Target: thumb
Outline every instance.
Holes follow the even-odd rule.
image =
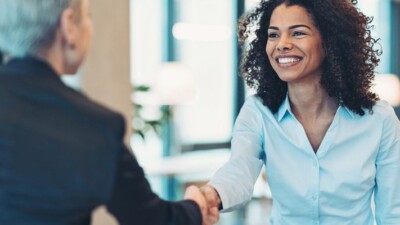
[[[205,199],[203,195],[200,191],[200,189],[196,186],[192,185],[188,187],[185,192],[184,198],[187,199],[195,201],[199,206],[202,212],[202,213],[207,211],[207,204]]]

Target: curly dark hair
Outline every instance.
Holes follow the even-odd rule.
[[[310,15],[321,34],[326,56],[322,64],[322,73],[320,83],[330,96],[338,100],[339,104],[344,106],[361,116],[365,114],[364,109],[368,109],[372,114],[372,106],[379,100],[378,96],[370,91],[374,75],[374,71],[379,61],[378,57],[382,52],[373,48],[378,40],[371,37],[372,17],[367,17],[356,8],[357,1],[343,0],[263,0],[255,9],[242,17],[239,22],[239,40],[243,44],[244,54],[241,64],[241,75],[249,87],[254,88],[263,102],[272,112],[276,112],[286,96],[287,90],[287,83],[281,80],[271,66],[265,50],[268,38],[268,29],[271,16],[275,8],[283,3],[288,6],[297,5],[305,8]]]

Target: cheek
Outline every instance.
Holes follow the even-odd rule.
[[[321,65],[325,58],[325,51],[322,46],[318,46],[318,48],[316,52],[316,55],[318,60],[318,64]]]
[[[315,47],[315,54],[317,54],[320,58],[323,62],[323,60],[325,57],[325,50],[323,44],[322,46],[322,41],[319,39],[314,42],[319,44],[315,44],[314,49]]]
[[[90,35],[93,36],[94,30],[92,20],[89,21]]]
[[[271,60],[274,60],[272,59],[273,47],[270,45],[272,44],[267,44],[265,50],[267,56],[271,63]]]
[[[324,61],[325,60],[326,52],[324,47],[322,46],[321,45],[320,51],[321,61]]]
[[[86,40],[84,41],[88,42],[85,44],[90,45],[93,37],[93,27],[91,22],[89,20],[86,26]]]
[[[88,19],[86,22],[85,27],[87,35],[88,36],[91,38],[93,34],[93,27],[92,22]]]

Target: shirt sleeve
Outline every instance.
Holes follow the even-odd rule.
[[[200,209],[198,205],[194,201],[188,200],[173,202],[164,201],[152,192],[151,188],[145,177],[142,169],[134,157],[124,145],[119,156],[119,161],[114,188],[111,198],[107,205],[108,211],[113,214],[121,225],[141,224],[156,225],[167,225],[171,224],[180,225],[202,225],[202,219]]]
[[[400,126],[399,121],[392,110],[388,110],[390,114],[385,121],[383,126],[382,139],[376,162],[376,183],[374,197],[375,195],[376,215],[376,219],[377,225],[391,225],[400,224]]]
[[[251,199],[255,183],[261,170],[263,163],[261,159],[263,142],[263,136],[262,117],[255,104],[255,97],[250,97],[245,103],[240,112],[234,126],[233,135],[231,143],[231,156],[228,162],[223,167],[219,169],[210,181],[209,184],[215,188],[220,196],[223,208],[222,212],[231,211],[241,207]]]

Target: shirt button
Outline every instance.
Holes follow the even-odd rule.
[[[313,166],[316,167],[317,167],[317,163],[315,162],[313,162]]]
[[[315,200],[317,199],[317,195],[315,193],[312,197],[312,200],[316,201]]]

